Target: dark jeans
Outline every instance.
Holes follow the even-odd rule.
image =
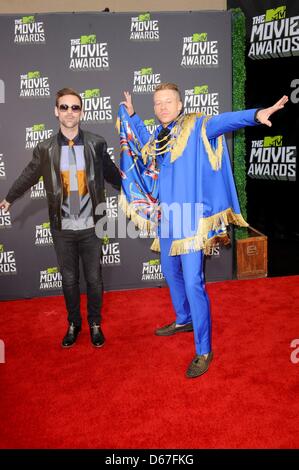
[[[82,320],[80,310],[79,266],[79,258],[82,258],[83,267],[87,288],[87,300],[88,322],[90,326],[94,322],[99,325],[101,318],[102,294],[103,289],[100,260],[101,258],[101,240],[96,236],[94,228],[83,230],[63,230],[59,231],[52,228],[52,233],[54,245],[62,277],[62,285],[68,316],[69,323],[73,322],[77,326],[81,326]]]

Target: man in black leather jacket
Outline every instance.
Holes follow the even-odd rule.
[[[0,208],[7,210],[14,201],[21,196],[42,177],[46,188],[50,222],[54,245],[62,277],[62,285],[68,316],[69,327],[62,341],[62,347],[69,347],[74,344],[81,329],[79,277],[79,257],[82,259],[87,289],[87,301],[88,319],[92,344],[97,347],[101,347],[105,341],[101,326],[102,280],[100,259],[101,253],[101,240],[95,235],[95,226],[99,217],[96,213],[96,206],[105,202],[104,181],[108,182],[118,189],[121,185],[121,177],[118,169],[111,160],[107,150],[107,145],[103,137],[80,129],[79,124],[83,114],[81,97],[74,89],[64,88],[56,93],[55,113],[61,127],[57,134],[37,145],[33,152],[33,158],[13,184],[4,200],[0,204]]]

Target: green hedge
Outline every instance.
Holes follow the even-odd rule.
[[[232,15],[232,51],[233,73],[233,110],[237,111],[245,109],[245,84],[246,78],[245,55],[245,43],[246,37],[245,16],[241,9],[231,9]],[[245,137],[245,132],[243,128],[234,133],[233,145],[234,161],[234,174],[240,205],[241,213],[246,221],[247,219],[247,205],[246,182],[246,169],[245,156],[246,152]],[[237,239],[244,238],[247,236],[247,229],[241,228],[237,228],[235,234]]]

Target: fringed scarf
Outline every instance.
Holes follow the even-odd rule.
[[[206,124],[209,117],[193,114],[180,116],[172,128],[167,150],[159,164],[155,153],[157,147],[154,134],[144,146],[144,136],[141,132],[144,125],[140,119],[131,119],[124,105],[119,107],[118,120],[121,152],[120,165],[122,176],[122,192],[119,205],[141,230],[154,231],[157,235],[151,249],[159,251],[159,237],[167,236],[173,240],[169,255],[183,254],[203,249],[208,255],[210,247],[218,243],[228,244],[229,240],[226,227],[231,223],[242,226],[248,225],[241,215],[228,152],[224,136],[209,141],[206,135]],[[184,211],[186,209],[189,219],[187,224]],[[175,210],[167,211],[174,204]]]

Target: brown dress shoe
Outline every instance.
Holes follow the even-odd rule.
[[[212,361],[213,357],[213,352],[209,352],[206,358],[205,355],[196,355],[195,357],[190,364],[187,370],[186,374],[188,378],[194,378],[199,376],[203,374],[208,370],[210,362]]]
[[[188,323],[184,325],[180,325],[176,326],[176,322],[173,322],[173,323],[157,329],[155,332],[156,335],[161,336],[169,336],[182,332],[191,332],[193,331],[193,327],[192,323]]]

